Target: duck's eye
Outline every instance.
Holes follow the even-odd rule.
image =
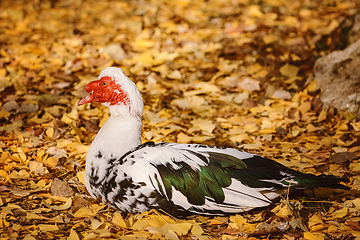
[[[108,83],[106,82],[102,82],[102,86],[104,87],[108,86]]]

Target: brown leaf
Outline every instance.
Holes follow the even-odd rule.
[[[51,188],[50,189],[52,194],[56,196],[65,197],[70,197],[74,195],[74,193],[73,189],[69,186],[69,184],[57,178],[56,178],[52,181],[51,186]]]
[[[71,210],[73,213],[80,209],[82,207],[89,206],[90,204],[90,202],[85,199],[81,197],[76,197],[71,208]]]
[[[334,163],[343,164],[347,163],[356,159],[359,159],[360,157],[356,154],[349,152],[338,152],[340,153],[336,153],[330,157],[330,161]]]
[[[360,231],[360,225],[359,221],[352,221],[348,220],[344,223],[352,229],[352,230],[356,231]]]

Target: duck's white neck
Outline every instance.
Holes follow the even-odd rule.
[[[92,159],[97,160],[119,158],[132,149],[136,147],[141,144],[141,136],[142,124],[141,120],[137,117],[131,117],[115,116],[111,115],[104,125],[102,127],[93,141],[87,154],[87,162]],[[98,157],[101,156],[101,159]]]

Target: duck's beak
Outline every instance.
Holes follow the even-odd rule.
[[[95,101],[99,100],[94,96],[91,94],[88,95],[78,102],[78,105],[81,105]]]
[[[89,93],[90,91],[90,94],[88,95],[78,102],[78,105],[81,105],[95,101],[96,101],[100,100],[92,93],[91,92],[96,89],[99,88],[99,82],[98,80],[88,83],[85,87],[85,91]]]

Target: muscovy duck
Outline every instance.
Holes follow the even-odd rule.
[[[85,178],[86,188],[93,198],[102,197],[102,201],[109,204],[113,207],[128,213],[135,213],[142,212],[152,209],[161,209],[173,215],[200,214],[208,215],[223,214],[232,214],[270,205],[274,199],[284,193],[288,187],[305,189],[309,188],[326,187],[344,189],[349,189],[340,183],[343,179],[334,176],[305,174],[291,169],[267,158],[230,148],[219,147],[196,144],[158,143],[149,142],[142,144],[141,140],[143,100],[135,84],[126,76],[120,68],[110,67],[101,72],[98,80],[88,83],[85,88],[89,94],[79,102],[79,105],[97,101],[110,109],[110,117],[97,134],[90,147],[86,157]]]

